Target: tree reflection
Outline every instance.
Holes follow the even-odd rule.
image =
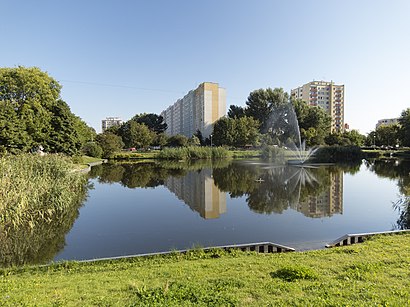
[[[398,200],[393,203],[393,208],[399,212],[399,218],[396,227],[399,229],[410,229],[410,161],[406,160],[386,159],[384,160],[378,160],[366,161],[366,167],[381,177],[397,180],[397,184],[399,189],[400,195]]]
[[[314,217],[330,215],[336,212],[341,213],[342,209],[343,174],[341,169],[334,167],[308,167],[286,166],[279,166],[259,164],[253,165],[238,163],[234,163],[227,168],[216,170],[213,173],[216,185],[223,191],[230,193],[231,197],[236,197],[245,196],[249,207],[255,212],[268,214],[275,213],[281,213],[290,208],[297,210],[308,216]],[[330,208],[330,199],[336,199],[338,203],[336,211]],[[320,202],[329,207],[327,208],[318,208],[316,204]],[[310,210],[315,204],[317,210]]]

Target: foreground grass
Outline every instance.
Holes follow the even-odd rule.
[[[191,305],[214,306],[293,306],[369,306],[409,306],[410,299],[410,235],[379,236],[362,244],[326,250],[280,254],[259,254],[240,252],[231,253],[216,251],[205,253],[201,251],[191,252],[187,255],[179,255],[89,263],[82,264],[71,262],[39,268],[5,269],[0,273],[0,304],[8,306],[21,305],[37,305],[41,306],[62,305],[75,306],[79,305],[158,306],[187,306]]]

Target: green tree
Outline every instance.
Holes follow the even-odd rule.
[[[368,136],[365,141],[368,146],[374,145],[379,146],[394,146],[401,143],[402,138],[401,137],[401,127],[398,125],[382,125],[378,127],[377,126],[376,130],[371,132]]]
[[[154,135],[146,125],[138,123],[133,120],[130,120],[124,124],[120,127],[119,132],[126,147],[146,148],[152,143],[154,139]]]
[[[234,126],[236,131],[234,139],[234,145],[238,147],[249,145],[257,145],[259,138],[259,122],[252,117],[244,116],[245,117],[235,118],[234,121]]]
[[[150,130],[158,134],[159,133],[164,133],[167,128],[167,124],[164,121],[163,117],[159,115],[151,113],[147,114],[148,113],[144,113],[142,114],[138,114],[134,116],[131,120],[132,120],[140,124],[142,124],[146,125],[149,129]]]
[[[0,104],[0,152],[6,152],[17,153],[21,151],[28,151],[31,146],[31,139],[27,132],[25,128],[25,123],[20,120],[14,108],[13,104],[9,101],[2,101]]]
[[[167,145],[171,147],[183,147],[187,146],[188,142],[188,138],[186,136],[179,134],[172,136],[168,139],[168,143]]]
[[[202,132],[198,129],[195,133],[194,135],[199,139],[200,143],[201,146],[205,145],[205,141],[203,137]]]
[[[215,122],[213,129],[213,141],[215,145],[220,146],[226,145],[229,146],[242,147],[248,145],[256,145],[259,139],[259,122],[252,117],[245,116],[238,118],[228,118],[224,117]]]
[[[401,113],[401,117],[399,119],[399,123],[401,127],[399,131],[399,137],[403,146],[410,146],[410,108],[408,108]]]
[[[235,123],[235,119],[232,118],[222,117],[215,122],[213,126],[213,143],[217,146],[224,146],[222,145],[232,146],[234,145],[236,136]]]
[[[245,116],[245,109],[242,107],[234,105],[230,105],[228,112],[228,117],[231,118],[239,118]]]
[[[103,152],[103,157],[106,158],[110,157],[114,152],[119,151],[123,148],[124,144],[121,138],[121,137],[111,133],[98,134],[96,140],[99,145],[102,148]]]
[[[263,89],[256,90],[250,93],[247,99],[246,104],[245,115],[250,116],[259,121],[260,125],[260,132],[264,133],[268,132],[269,128],[269,120],[275,107],[283,106],[289,102],[289,95],[281,88],[276,88],[274,89],[269,88]]]
[[[51,111],[53,115],[50,122],[51,126],[49,137],[45,144],[47,150],[64,153],[71,155],[75,155],[82,145],[78,133],[75,128],[77,118],[72,114],[68,105],[63,101],[59,100],[51,107]]]
[[[325,143],[328,145],[354,146],[363,146],[366,140],[366,137],[358,132],[357,130],[354,130],[350,131],[346,131],[342,133],[336,132],[334,132],[325,137]]]
[[[88,142],[83,146],[82,151],[83,154],[88,156],[97,158],[101,158],[103,154],[103,151],[101,147],[95,142]]]
[[[158,133],[160,134],[156,134],[153,140],[152,145],[157,146],[163,147],[164,146],[168,143],[168,136],[164,133]]]
[[[192,135],[192,136],[193,137],[189,138],[188,143],[189,145],[194,146],[200,146],[201,144],[200,140],[199,139],[196,135]]]
[[[292,100],[292,104],[294,108],[298,122],[299,126],[301,139],[306,141],[306,144],[309,146],[319,145],[325,143],[325,138],[330,132],[331,123],[331,119],[324,109],[314,106],[310,106],[302,100],[296,99],[298,100]]]
[[[90,128],[71,112],[67,104],[61,100],[60,95],[61,86],[46,73],[37,68],[16,67],[18,68],[0,68],[0,108],[2,112],[0,119],[0,146],[10,152],[26,151],[41,144],[47,151],[74,154],[92,135]]]

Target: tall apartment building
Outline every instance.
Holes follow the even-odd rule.
[[[224,88],[219,87],[218,83],[204,82],[198,86],[198,88],[189,92],[183,98],[179,99],[172,105],[159,114],[163,117],[167,127],[166,133],[169,135],[181,134],[190,137],[198,130],[202,133],[203,137],[209,137],[212,132],[214,122],[226,114],[226,92]]]
[[[294,98],[300,99],[312,106],[318,106],[323,108],[330,115],[332,120],[331,129],[333,131],[340,132],[344,132],[344,85],[336,85],[332,82],[322,81],[313,81],[291,90],[291,96]]]
[[[118,117],[108,117],[104,120],[102,120],[102,132],[104,132],[109,128],[113,126],[119,126],[124,122]]]

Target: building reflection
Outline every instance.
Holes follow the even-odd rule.
[[[330,184],[321,194],[317,195],[313,195],[311,194],[306,196],[306,199],[299,201],[296,208],[292,208],[308,217],[314,218],[329,217],[335,214],[343,214],[343,173],[344,172],[340,171],[335,173],[329,173],[329,180]]]
[[[181,200],[193,210],[198,212],[202,218],[209,219],[218,218],[222,214],[226,212],[226,193],[220,191],[214,182],[211,169],[203,169],[198,172],[194,171],[190,171],[185,177],[169,177],[165,180],[164,185]]]

